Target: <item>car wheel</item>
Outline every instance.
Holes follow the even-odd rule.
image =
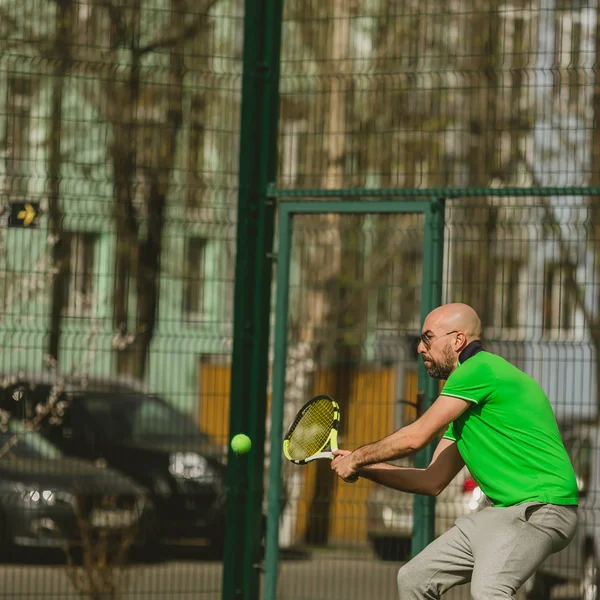
[[[405,561],[410,557],[411,541],[410,539],[402,538],[372,538],[371,542],[375,553],[381,560],[388,561]]]
[[[592,552],[587,555],[584,566],[584,570],[581,585],[581,596],[582,600],[599,600],[599,595],[600,575],[596,559],[595,552]]]

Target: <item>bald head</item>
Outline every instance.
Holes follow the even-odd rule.
[[[423,330],[442,331],[460,331],[466,334],[468,342],[481,338],[481,321],[475,310],[469,305],[462,303],[450,303],[439,307],[430,312],[426,318],[424,323]]]
[[[463,303],[451,303],[439,307],[430,312],[425,319],[417,350],[424,362],[425,367],[429,375],[436,379],[447,379],[457,366],[460,354],[468,345],[472,341],[481,339],[481,321],[473,308]]]

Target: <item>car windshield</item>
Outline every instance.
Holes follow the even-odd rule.
[[[0,458],[4,456],[10,456],[20,458],[30,458],[57,459],[62,457],[62,453],[58,449],[45,439],[36,431],[28,431],[23,423],[18,420],[14,419],[9,422],[7,431],[0,431]]]
[[[85,395],[80,400],[85,410],[91,417],[95,426],[103,436],[115,441],[125,442],[137,440],[176,439],[186,439],[204,442],[208,439],[193,423],[188,417],[157,397],[140,394],[116,394],[96,393],[92,392]]]

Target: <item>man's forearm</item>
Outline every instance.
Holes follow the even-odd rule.
[[[359,468],[400,458],[407,456],[415,452],[425,445],[429,440],[420,434],[419,428],[409,425],[378,441],[358,448],[352,453],[354,460]]]
[[[425,469],[420,469],[409,467],[400,467],[385,463],[379,463],[361,469],[359,473],[361,477],[380,484],[400,491],[418,494],[431,495],[436,495],[437,491],[434,483],[428,475]]]

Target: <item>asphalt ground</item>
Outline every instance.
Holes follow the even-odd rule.
[[[331,600],[338,597],[347,600],[398,600],[396,585],[396,573],[401,563],[383,562],[368,552],[347,552],[339,551],[314,551],[309,554],[284,556],[280,563],[277,600]],[[161,562],[135,562],[128,567],[118,582],[119,600],[221,600],[222,562],[196,556],[174,556]],[[61,557],[52,559],[28,552],[25,556],[0,565],[0,599],[29,600],[44,598],[65,600],[82,598],[73,582],[73,576],[80,578],[80,589],[86,582],[85,571],[78,569],[70,574]],[[454,589],[444,596],[444,600],[470,600],[469,587],[465,585]],[[571,600],[577,596],[564,589],[551,597]],[[517,600],[524,600],[524,593],[520,592]]]

